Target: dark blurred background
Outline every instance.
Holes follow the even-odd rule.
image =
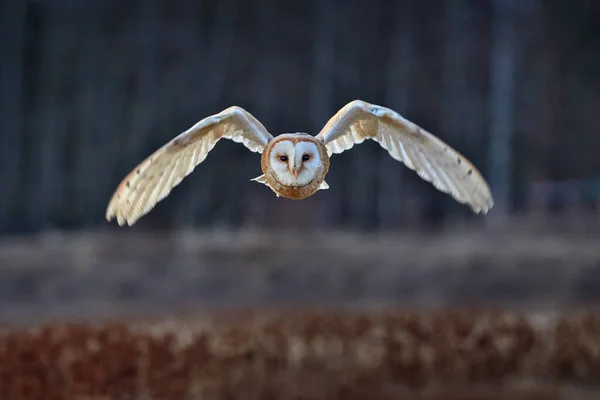
[[[17,303],[40,309],[51,304],[83,304],[87,301],[165,302],[210,297],[206,292],[232,300],[300,298],[364,299],[382,290],[372,272],[376,269],[379,283],[401,282],[384,296],[390,302],[432,292],[430,299],[467,298],[463,289],[446,290],[451,280],[469,286],[482,298],[497,292],[509,300],[557,295],[557,288],[592,301],[600,284],[600,252],[596,248],[600,208],[599,112],[600,106],[600,4],[596,1],[522,0],[387,1],[323,0],[299,1],[249,0],[148,1],[0,0],[0,256],[0,298],[6,315],[22,315]],[[333,158],[327,181],[331,188],[301,202],[276,198],[267,187],[248,180],[260,174],[260,156],[231,141],[220,141],[208,158],[163,201],[131,229],[104,221],[105,206],[117,184],[143,158],[197,121],[234,104],[245,108],[262,121],[272,134],[301,131],[316,134],[337,110],[355,98],[392,108],[456,148],[474,162],[489,181],[497,204],[487,216],[478,216],[423,181],[371,141]],[[228,296],[252,278],[263,281],[267,295]],[[284,251],[277,233],[280,229],[298,231],[295,250]],[[356,231],[344,246],[333,233],[309,240],[322,231]],[[412,252],[407,258],[397,248],[411,235],[420,235]],[[346,253],[367,240],[382,240],[354,258]],[[511,257],[527,253],[524,249],[537,249],[520,269]],[[439,275],[424,269],[425,261],[437,254]],[[227,230],[228,240],[189,232]],[[456,258],[452,268],[443,261],[448,248]],[[540,244],[540,234],[561,236]],[[299,285],[313,272],[315,284]],[[226,251],[229,241],[244,249]],[[211,281],[217,274],[226,290]],[[222,243],[212,251],[206,241]],[[234,233],[243,228],[245,243]],[[566,270],[574,279],[565,286]],[[336,293],[340,281],[348,288]],[[263,232],[253,240],[252,229]]]

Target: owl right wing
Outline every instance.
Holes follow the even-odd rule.
[[[273,137],[259,121],[243,108],[233,106],[213,115],[203,119],[161,147],[143,161],[124,178],[115,191],[107,207],[106,218],[109,222],[115,216],[120,227],[126,223],[131,226],[141,217],[146,214],[202,162],[220,139],[225,138],[241,143],[251,151],[261,153]]]
[[[401,162],[440,191],[451,195],[458,203],[467,204],[476,213],[487,213],[494,203],[493,197],[486,181],[474,165],[464,156],[437,137],[390,109],[355,99],[340,109],[327,123],[316,137],[324,143],[330,155],[343,152],[368,139],[374,140],[382,147],[387,150],[390,156]]]

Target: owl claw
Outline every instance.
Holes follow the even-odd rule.
[[[263,174],[259,176],[251,179],[250,181],[255,181],[261,183],[266,184],[266,176]]]

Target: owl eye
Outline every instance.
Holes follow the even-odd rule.
[[[308,161],[310,159],[310,155],[306,154],[305,153],[302,157],[303,162],[304,161]]]
[[[280,159],[282,162],[286,162],[288,159],[288,157],[284,155],[282,155],[281,157],[280,155]]]

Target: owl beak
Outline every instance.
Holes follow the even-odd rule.
[[[293,175],[294,175],[296,179],[297,178],[301,168],[302,168],[302,166],[298,167],[297,166],[293,166],[291,171]]]

